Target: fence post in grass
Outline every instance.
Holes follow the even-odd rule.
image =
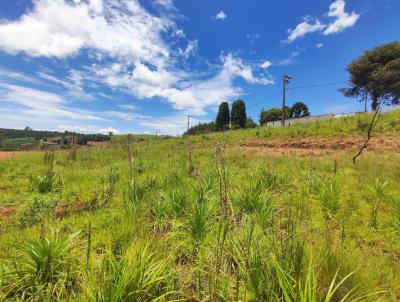
[[[90,261],[91,243],[92,225],[90,221],[88,224],[87,239],[87,243],[86,260],[87,268],[89,268]]]

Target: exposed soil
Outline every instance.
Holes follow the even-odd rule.
[[[20,155],[25,153],[27,152],[19,151],[0,151],[0,160],[3,159],[4,159],[14,156]]]
[[[248,147],[284,148],[319,149],[329,149],[333,150],[344,149],[350,149],[362,146],[364,139],[361,137],[355,137],[353,138],[306,138],[300,139],[296,138],[280,139],[267,139],[249,140],[245,142],[244,146]],[[400,138],[392,137],[382,137],[380,138],[372,138],[369,145],[369,149],[374,150],[385,150],[400,151]]]
[[[258,139],[248,140],[239,147],[240,151],[245,152],[254,152],[272,156],[320,156],[333,154],[337,151],[349,151],[358,149],[364,142],[364,137],[348,137],[346,138],[298,138],[276,139]],[[377,137],[371,139],[368,150],[382,150],[387,151],[400,152],[400,137]]]
[[[5,206],[0,206],[0,220],[5,219],[13,215],[16,211],[17,207],[14,205],[3,205]]]

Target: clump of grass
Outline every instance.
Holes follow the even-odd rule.
[[[51,169],[50,168],[44,176],[38,176],[31,178],[31,183],[33,188],[38,192],[42,194],[51,193],[49,192],[55,191],[61,188],[62,183],[61,180],[55,172]]]
[[[278,173],[265,168],[261,168],[259,172],[260,179],[262,183],[263,186],[272,191],[283,191],[289,186],[289,182],[287,178],[279,174]]]
[[[389,198],[388,187],[388,183],[387,181],[383,181],[379,179],[375,179],[375,180],[368,188],[371,194],[372,194],[371,199],[371,207],[370,224],[372,228],[376,229],[378,226],[378,218],[379,206],[380,208],[382,202],[384,202]]]
[[[127,184],[125,188],[124,195],[124,200],[126,204],[130,205],[134,205],[140,203],[143,199],[145,195],[147,190],[146,186],[139,182],[135,180],[130,180]]]
[[[137,244],[130,247],[119,261],[111,255],[106,255],[100,263],[98,268],[87,273],[81,285],[87,300],[92,301],[108,301],[106,302],[119,301],[164,301],[178,296],[178,292],[174,290],[174,272],[170,264],[169,259],[159,259],[155,253],[151,252],[150,247]]]
[[[332,180],[325,180],[327,181],[321,183],[321,190],[320,188],[319,198],[326,218],[329,219],[333,217],[338,211],[340,207],[341,192],[336,182]]]
[[[196,242],[200,241],[205,237],[208,217],[208,210],[206,205],[204,204],[196,204],[193,209],[189,219],[189,227],[192,237]]]
[[[18,297],[25,301],[31,301],[58,300],[68,297],[70,282],[76,282],[74,274],[76,269],[74,260],[71,253],[77,233],[67,237],[62,236],[58,231],[53,231],[50,236],[42,239],[32,240],[17,245],[17,255],[14,259],[11,267],[7,274],[6,297]]]

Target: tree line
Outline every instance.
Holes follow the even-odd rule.
[[[96,142],[109,141],[111,136],[100,134],[84,134],[66,131],[65,132],[49,131],[42,131],[34,130],[27,126],[24,130],[14,129],[10,129],[0,128],[0,147],[1,149],[2,142],[6,140],[18,139],[31,138],[37,141],[41,140],[46,141],[50,139],[58,138],[62,144],[68,144],[71,137],[73,137],[77,144],[81,145],[85,145],[89,141],[98,141]]]
[[[200,123],[197,125],[193,126],[185,133],[190,135],[203,134],[218,131],[223,131],[231,129],[248,129],[257,127],[257,123],[247,116],[245,102],[241,98],[232,103],[232,107],[230,111],[228,102],[222,102],[219,106],[218,112],[215,120],[208,123]],[[307,105],[302,102],[297,102],[291,107],[285,106],[285,118],[289,119],[302,117],[311,115],[307,106]],[[260,114],[259,124],[263,125],[269,122],[281,120],[282,116],[282,109],[277,107],[266,110],[262,110]]]
[[[299,118],[303,117],[310,116],[310,112],[307,105],[302,102],[295,102],[292,107],[286,106],[285,107],[285,119],[295,118]],[[262,110],[260,114],[260,125],[264,125],[270,122],[278,121],[282,119],[282,108],[278,107],[276,107],[266,110]]]

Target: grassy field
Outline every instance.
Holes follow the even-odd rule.
[[[25,154],[0,161],[0,300],[13,301],[310,301],[400,301],[400,153],[393,151],[369,151],[362,155],[356,166],[351,163],[352,151],[338,151],[329,156],[263,156],[237,148],[237,143],[249,139],[312,137],[331,137],[361,135],[369,116],[363,116],[321,122],[317,125],[302,125],[281,129],[257,129],[211,134],[187,138],[147,138],[132,141],[117,136],[109,146],[99,149],[82,148],[46,153]],[[400,137],[400,111],[385,114],[376,128],[379,134]]]

